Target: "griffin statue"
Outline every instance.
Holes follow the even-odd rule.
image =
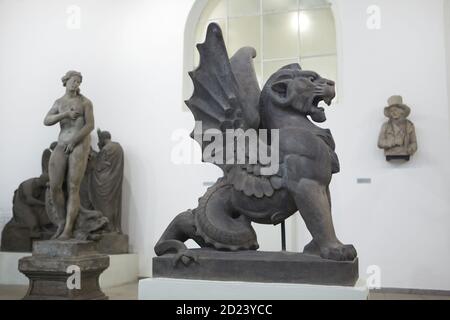
[[[212,22],[208,27],[205,43],[196,45],[201,56],[199,67],[190,73],[194,86],[193,95],[186,103],[196,119],[196,126],[191,136],[199,141],[203,151],[213,142],[193,134],[198,130],[204,134],[206,130],[215,129],[224,135],[228,129],[257,130],[266,129],[270,132],[278,131],[279,171],[268,175],[262,173],[264,167],[261,163],[227,164],[216,163],[225,173],[199,200],[198,207],[178,214],[169,225],[154,248],[157,255],[174,254],[175,260],[187,264],[197,259],[194,251],[189,251],[183,242],[192,238],[200,247],[226,251],[257,250],[259,246],[252,222],[277,225],[298,211],[312,236],[312,241],[304,247],[304,253],[310,254],[337,261],[352,261],[358,256],[354,247],[340,242],[336,235],[332,221],[329,185],[333,174],[339,172],[339,162],[335,151],[335,145],[330,131],[317,126],[313,122],[321,123],[326,120],[324,109],[319,106],[320,101],[330,105],[335,95],[335,82],[321,77],[316,72],[302,70],[299,64],[291,64],[283,67],[272,75],[260,91],[252,61],[256,56],[255,48],[243,47],[229,60],[220,26]],[[268,144],[272,141],[269,135]],[[230,155],[223,154],[228,159]]]

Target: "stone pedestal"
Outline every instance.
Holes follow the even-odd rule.
[[[153,278],[166,278],[235,281],[270,283],[295,283],[342,286],[354,286],[359,277],[358,270],[358,259],[351,261],[338,261],[326,260],[316,256],[301,253],[283,252],[268,252],[252,251],[226,252],[204,249],[190,249],[187,254],[197,256],[197,261],[186,265],[179,261],[175,264],[175,255],[169,254],[153,258]]]
[[[130,283],[137,282],[139,271],[138,273],[139,258],[137,254],[133,253],[124,254],[109,255],[110,261],[110,266],[100,275],[100,286],[103,290],[109,288],[119,286]],[[29,280],[25,275],[18,270],[18,261],[22,258],[31,256],[31,253],[22,253],[0,252],[0,285],[24,285],[28,286]]]
[[[73,240],[67,241],[50,240],[48,241],[38,241],[33,243],[33,252],[31,257],[24,257],[19,260],[19,271],[26,275],[30,281],[28,291],[24,299],[39,300],[49,299],[68,300],[107,299],[105,295],[101,290],[99,284],[99,279],[100,275],[109,265],[109,256],[96,252],[96,246],[94,242]],[[76,285],[77,269],[79,272],[80,286],[76,289]]]

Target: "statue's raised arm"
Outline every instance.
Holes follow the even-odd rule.
[[[59,110],[58,106],[59,104],[59,100],[57,100],[49,111],[44,119],[44,125],[49,126],[51,126],[67,118],[74,120],[80,116],[81,115],[78,111],[70,110],[60,113]]]

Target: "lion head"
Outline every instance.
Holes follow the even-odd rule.
[[[282,108],[290,108],[294,111],[306,116],[310,116],[313,121],[318,122],[324,122],[326,117],[324,108],[318,106],[322,100],[329,106],[335,96],[335,84],[333,81],[323,78],[315,72],[302,70],[298,63],[285,66],[273,74],[266,83],[261,94],[261,105],[269,103]]]

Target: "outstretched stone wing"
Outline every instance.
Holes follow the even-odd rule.
[[[192,97],[185,102],[193,114],[196,121],[196,125],[191,135],[200,144],[203,154],[203,161],[214,163],[227,172],[225,165],[227,159],[234,158],[235,154],[226,154],[226,144],[235,142],[226,140],[225,134],[227,129],[258,129],[260,120],[259,113],[259,101],[260,91],[253,65],[253,58],[257,55],[253,48],[245,47],[240,49],[230,60],[227,53],[221,29],[217,24],[211,23],[208,28],[205,42],[197,45],[200,56],[200,63],[198,68],[189,73],[194,85],[194,91]],[[215,134],[222,135],[222,143],[220,147],[213,150],[213,154],[206,154],[205,149],[212,143],[218,143],[211,136],[207,137],[207,131],[212,129]]]

